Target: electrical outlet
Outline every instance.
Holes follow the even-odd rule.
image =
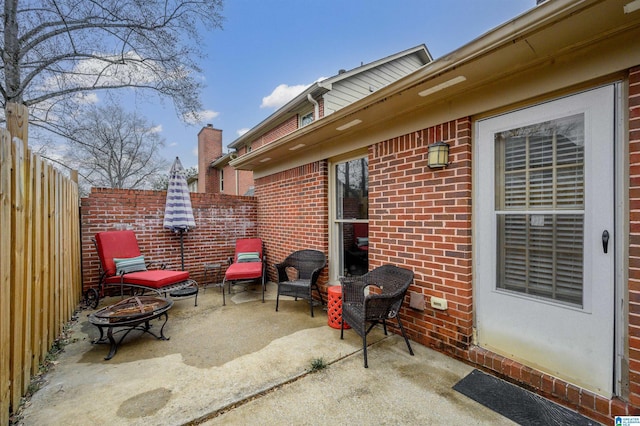
[[[443,298],[431,297],[430,302],[432,308],[440,310],[446,310],[448,306],[447,305],[447,300]]]

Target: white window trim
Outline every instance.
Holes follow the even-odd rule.
[[[350,153],[337,157],[328,160],[329,173],[328,212],[329,255],[329,259],[336,259],[340,256],[338,251],[342,248],[342,244],[338,242],[339,234],[337,230],[337,225],[345,222],[336,218],[336,185],[335,168],[336,164],[358,159],[368,156],[368,150],[361,150],[359,151]],[[329,261],[329,275],[328,280],[329,284],[339,284],[339,279],[343,271],[337,270],[340,262],[334,261]],[[369,223],[369,220],[358,220],[359,223]]]
[[[316,120],[313,109],[311,109],[311,110],[303,112],[299,114],[299,120],[298,127],[301,128],[306,126],[312,123]],[[311,122],[304,124],[304,119],[310,115],[311,117]]]

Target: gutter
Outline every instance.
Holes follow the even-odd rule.
[[[209,163],[209,167],[217,168],[219,166],[223,166],[230,162],[238,157],[237,152],[233,151],[235,152],[227,153],[225,154],[212,161]]]
[[[424,52],[424,56],[426,60],[425,66],[431,63],[433,59],[425,44],[420,45],[352,69],[343,73],[338,74],[320,81],[314,82],[306,89],[275,112],[253,127],[246,133],[239,137],[227,146],[237,150],[247,143],[277,125],[279,119],[288,116],[289,112],[312,94],[321,95],[331,90],[334,82],[339,81],[377,66],[405,56],[411,55],[417,52]],[[319,108],[315,112],[315,118],[319,119]]]
[[[274,113],[266,118],[247,132],[228,145],[229,148],[238,149],[242,147],[247,142],[260,135],[268,129],[276,126],[281,118],[288,116],[290,109],[293,108],[314,92],[320,90],[326,91],[325,87],[316,82],[315,82],[302,92]]]
[[[555,0],[544,2],[495,28],[448,54],[428,64],[399,80],[386,86],[364,98],[349,105],[303,128],[297,130],[232,161],[231,166],[240,169],[258,159],[298,138],[322,128],[347,124],[349,118],[356,118],[357,114],[414,88],[426,92],[436,89],[441,93],[450,85],[464,81],[459,76],[435,85],[439,78],[444,78],[448,75],[455,75],[456,70],[480,58],[495,54],[505,47],[552,26],[568,18],[610,0]],[[637,5],[636,0],[628,4]]]

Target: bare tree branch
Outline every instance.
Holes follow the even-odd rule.
[[[168,170],[169,163],[158,154],[165,141],[153,130],[154,126],[141,117],[126,111],[117,105],[109,105],[105,107],[89,106],[85,114],[65,117],[56,129],[58,133],[69,141],[66,158],[67,163],[78,169],[79,173],[89,186],[138,189],[151,187],[152,182]]]
[[[201,109],[200,96],[201,88],[200,69],[196,61],[203,56],[201,34],[221,26],[222,0],[5,0],[0,27],[4,37],[4,44],[0,48],[0,94],[3,108],[9,102],[23,103],[35,112],[43,110],[49,111],[73,100],[74,94],[97,90],[129,88],[152,91],[173,101],[179,116],[196,114]],[[34,113],[30,119],[33,124],[44,119]],[[31,108],[44,103],[51,104],[42,108]]]

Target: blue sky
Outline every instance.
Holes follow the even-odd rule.
[[[263,98],[272,99],[275,89],[309,85],[320,78],[333,76],[341,69],[351,69],[424,43],[435,60],[472,41],[488,31],[535,7],[536,0],[323,0],[312,1],[292,0],[226,0],[223,12],[225,19],[223,26],[206,34],[206,49],[208,56],[202,63],[206,87],[201,99],[208,115],[204,121],[195,125],[186,125],[180,122],[170,102],[142,107],[140,112],[156,125],[160,125],[167,144],[162,153],[169,161],[178,155],[185,167],[197,166],[197,133],[208,123],[223,131],[224,148],[239,136],[239,131],[253,127],[277,110],[278,103],[263,104]]]

